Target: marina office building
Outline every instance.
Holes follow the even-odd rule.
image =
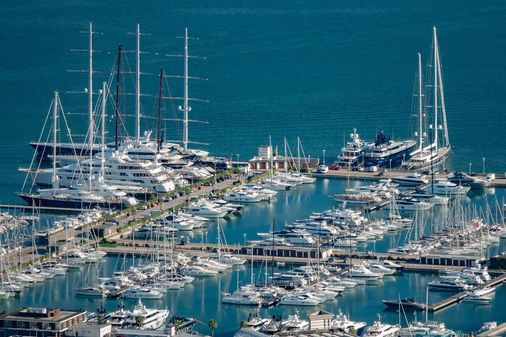
[[[77,311],[42,308],[22,308],[13,312],[4,314],[0,316],[0,337],[4,337],[16,335],[29,336],[50,337],[48,336],[60,337],[64,336],[65,332],[72,327],[86,321],[87,319],[87,311]]]

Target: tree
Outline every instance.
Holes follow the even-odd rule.
[[[242,329],[247,327],[247,321],[244,320],[240,322],[240,328]]]
[[[103,313],[99,313],[97,317],[97,323],[100,324],[105,324],[106,322],[106,321],[105,317]]]
[[[176,334],[177,333],[181,325],[181,320],[177,319],[176,318],[173,322],[173,325],[175,329]]]
[[[135,317],[135,322],[138,327],[141,328],[145,320],[145,317],[140,315]]]
[[[212,336],[214,337],[214,332],[218,325],[217,321],[214,319],[210,319],[208,325],[210,329],[211,327],[212,332]]]

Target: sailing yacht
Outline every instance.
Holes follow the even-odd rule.
[[[107,189],[105,185],[101,185],[99,189],[96,185],[92,186],[82,187],[76,189],[72,188],[64,188],[60,186],[60,180],[57,174],[56,161],[53,161],[51,172],[51,188],[45,189],[39,189],[36,193],[31,190],[27,193],[17,193],[20,197],[31,205],[47,207],[72,208],[94,208],[98,207],[105,208],[114,208],[118,209],[136,204],[137,200],[132,197],[128,197],[126,193],[122,191]],[[53,138],[53,142],[55,145],[58,135],[58,124],[59,113],[61,109],[61,103],[58,92],[55,92],[52,104],[53,124],[52,132]],[[105,100],[102,108],[105,110]],[[57,147],[53,147],[54,152]]]
[[[436,29],[434,26],[433,31],[433,53],[432,58],[433,62],[432,66],[433,70],[433,82],[431,85],[433,90],[432,97],[433,118],[434,118],[433,124],[428,123],[428,121],[424,121],[424,115],[425,113],[423,105],[423,85],[421,59],[421,54],[418,52],[418,96],[419,128],[415,136],[418,136],[418,148],[410,154],[409,160],[404,160],[400,168],[408,170],[420,170],[443,162],[449,154],[451,147],[449,141],[444,94],[439,47]],[[439,132],[442,131],[443,135],[441,145],[439,142]],[[427,139],[427,130],[423,129],[425,124],[431,136]],[[442,125],[440,122],[440,112],[441,113]],[[430,91],[424,94],[429,95]],[[428,103],[428,98],[424,101]]]

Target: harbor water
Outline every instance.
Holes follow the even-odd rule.
[[[240,326],[241,321],[247,319],[249,314],[255,312],[255,308],[221,304],[221,293],[234,291],[238,285],[249,284],[251,279],[250,265],[246,264],[243,268],[223,273],[216,277],[200,279],[178,291],[169,291],[160,300],[144,300],[147,305],[159,308],[168,308],[172,315],[193,317],[203,323],[196,326],[200,331],[207,331],[206,323],[210,319],[216,319],[218,323],[217,335],[222,336],[231,336]],[[272,202],[246,205],[240,216],[220,221],[229,244],[241,243],[246,233],[246,239],[255,239],[256,231],[269,231],[270,221],[275,217],[279,225],[308,216],[311,211],[319,211],[331,208],[335,204],[329,195],[343,191],[346,185],[345,181],[333,179],[318,179],[315,184],[302,185],[286,192],[280,192]],[[84,266],[79,270],[70,270],[66,277],[58,277],[23,291],[19,298],[0,302],[0,310],[12,310],[21,306],[39,306],[47,302],[56,307],[85,309],[94,312],[103,306],[107,310],[116,310],[121,300],[113,299],[82,298],[74,293],[75,288],[91,284],[99,276],[107,277],[133,264],[143,263],[139,257],[133,259],[129,256],[108,257],[99,263]],[[380,282],[348,290],[334,300],[325,302],[319,308],[336,313],[340,310],[351,315],[352,319],[372,323],[379,313],[385,321],[392,323],[398,322],[398,312],[386,310],[381,300],[412,297],[421,302],[426,301],[426,283],[437,278],[437,274],[405,272],[399,276],[386,277]],[[466,332],[478,330],[483,321],[504,320],[504,310],[500,307],[506,300],[506,287],[502,286],[497,288],[491,304],[479,305],[463,302],[429,315],[429,319],[445,322],[449,328]],[[478,205],[483,204],[485,197],[491,206],[495,200],[502,200],[506,194],[504,189],[490,189],[485,193],[465,197],[462,202]],[[384,251],[393,246],[397,246],[405,236],[404,231],[385,236],[381,241],[357,249]],[[298,310],[303,317],[317,309],[311,308],[278,306],[270,309],[259,309],[262,316],[280,315],[284,318]],[[266,271],[269,276],[272,268],[255,262],[253,271],[255,283],[264,283]],[[217,242],[216,223],[206,227],[208,242]],[[433,303],[448,297],[451,293],[429,292],[429,303]],[[406,318],[402,317],[402,324],[414,319],[425,320],[424,314],[419,312],[417,317],[408,313]],[[506,250],[506,241],[502,240],[499,244],[492,247],[491,252],[495,253]],[[124,304],[132,308],[135,304],[135,300],[125,300]],[[202,236],[197,232],[191,240],[200,242]],[[274,266],[274,272],[291,267],[287,263],[285,267]],[[351,182],[357,184],[364,182]]]
[[[207,59],[190,59],[190,74],[209,79],[190,82],[190,95],[210,102],[192,102],[191,119],[210,122],[190,125],[190,139],[210,145],[197,145],[211,153],[244,161],[255,155],[258,145],[267,143],[271,134],[274,144],[282,144],[284,136],[294,146],[297,135],[302,139],[306,156],[319,157],[325,148],[327,163],[333,162],[355,126],[363,138],[372,140],[379,129],[395,138],[411,138],[415,130],[413,87],[419,50],[427,62],[433,26],[437,26],[444,76],[446,106],[452,154],[446,166],[451,169],[504,173],[506,166],[504,141],[506,94],[506,3],[502,1],[425,1],[423,5],[399,0],[379,3],[375,1],[233,1],[113,1],[46,1],[4,2],[0,9],[2,20],[2,44],[0,82],[2,105],[0,203],[21,203],[15,193],[21,190],[25,177],[17,168],[29,166],[34,151],[27,143],[38,139],[54,90],[59,90],[70,128],[76,140],[82,140],[86,130],[86,96],[75,93],[84,91],[88,79],[79,71],[87,69],[87,54],[69,50],[87,48],[86,29],[90,20],[94,23],[95,73],[95,89],[109,77],[118,44],[124,44],[127,50],[135,49],[134,31],[136,22],[147,35],[142,35],[142,92],[142,115],[152,117],[156,114],[157,75],[163,66],[169,75],[182,74],[182,61],[165,55],[182,53],[182,41],[176,38],[188,26],[190,34],[201,39],[191,41],[190,53]],[[345,191],[346,180],[318,179],[314,185],[302,185],[288,192],[282,192],[271,202],[246,206],[242,214],[220,222],[228,244],[240,244],[257,238],[256,233],[270,231],[274,219],[277,227],[336,206],[331,195]],[[168,291],[162,299],[145,301],[148,306],[167,308],[176,315],[193,317],[200,321],[196,329],[208,332],[207,321],[215,318],[218,323],[217,336],[231,336],[254,309],[220,304],[220,294],[250,281],[250,267],[246,267],[197,281],[178,291]],[[78,297],[73,290],[100,276],[109,276],[120,268],[124,257],[107,257],[100,263],[86,266],[24,290],[19,297],[0,302],[0,312],[24,306],[48,306],[95,311],[103,305],[108,310],[118,309],[119,301]],[[398,322],[398,313],[385,310],[380,300],[411,296],[421,302],[425,301],[427,283],[436,276],[432,274],[406,272],[399,276],[386,278],[378,284],[357,287],[334,300],[321,304],[320,308],[336,313],[340,309],[354,319],[372,323],[378,313],[389,323]],[[477,331],[484,321],[505,321],[506,286],[497,289],[490,305],[460,303],[428,316],[458,331]],[[503,204],[506,193],[504,189],[489,189],[483,194],[471,194],[459,202],[478,206]],[[408,234],[406,229],[356,250],[383,252],[403,242]],[[217,223],[211,223],[206,229],[183,235],[182,240],[217,242]],[[133,97],[125,97],[126,128],[133,135],[134,115]],[[296,308],[278,307],[260,310],[260,315],[288,317]],[[166,139],[181,139],[181,125],[168,121],[164,127]],[[177,79],[169,79],[171,96],[182,96],[182,82]],[[166,105],[166,119],[180,119],[177,107],[180,102]],[[255,280],[262,281],[266,266],[254,265]],[[154,118],[143,118],[142,130],[154,129]],[[432,303],[450,295],[430,292],[428,301]],[[494,254],[506,250],[504,240],[488,252]],[[131,53],[127,53],[129,60],[126,71],[133,71],[135,62]],[[112,141],[114,120],[110,115],[108,141]],[[443,215],[449,209],[436,209],[434,220]],[[312,309],[298,309],[304,318]],[[124,303],[131,308],[136,302],[129,300]],[[129,256],[125,258],[126,266],[133,262]]]

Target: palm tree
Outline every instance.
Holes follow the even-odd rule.
[[[99,313],[97,317],[97,322],[99,325],[107,323],[106,322],[106,321],[105,317],[103,313]]]
[[[173,321],[173,325],[176,333],[177,333],[181,325],[181,320],[177,319],[176,319]]]
[[[142,327],[143,323],[144,323],[145,317],[140,315],[135,317],[135,322],[136,324],[139,328]]]
[[[240,328],[242,329],[247,327],[247,321],[244,320],[240,322]]]
[[[212,333],[212,337],[214,337],[214,332],[218,325],[217,321],[214,319],[210,319],[208,325],[210,329],[211,327]]]

